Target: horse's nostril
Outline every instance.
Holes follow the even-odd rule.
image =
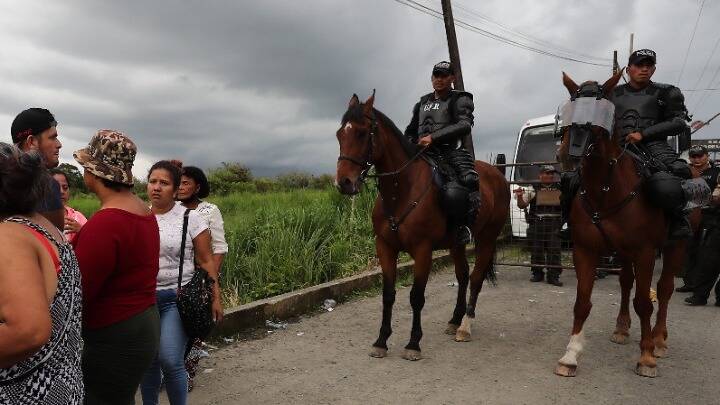
[[[342,185],[345,186],[350,186],[352,185],[352,181],[347,177],[344,177],[341,182]]]

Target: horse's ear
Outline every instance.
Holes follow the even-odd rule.
[[[364,111],[366,115],[371,115],[373,108],[374,101],[375,97],[375,89],[373,89],[372,95],[368,98],[364,104]]]
[[[349,101],[348,109],[354,107],[359,104],[359,99],[357,95],[355,94],[354,93]]]
[[[612,91],[617,85],[624,72],[624,68],[622,69],[621,69],[614,75],[610,78],[602,85],[603,91],[605,97],[609,97],[611,95]]]
[[[575,93],[576,93],[579,88],[579,86],[564,72],[562,72],[563,78],[562,76],[563,83],[566,88],[572,97]]]

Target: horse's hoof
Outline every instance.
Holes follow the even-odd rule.
[[[653,355],[657,358],[663,358],[667,356],[668,347],[660,347],[656,346],[654,349]]]
[[[377,347],[372,347],[371,351],[369,353],[370,356],[376,358],[383,358],[387,356],[388,349]]]
[[[645,377],[653,378],[657,376],[657,372],[656,367],[651,367],[638,363],[636,368],[635,371],[638,375]]]
[[[448,325],[445,331],[446,334],[451,335],[455,335],[459,327],[459,325],[451,324],[453,323],[448,323]]]
[[[458,342],[470,342],[471,340],[471,334],[468,332],[464,330],[460,329],[458,329],[455,335],[455,341]]]
[[[554,372],[557,375],[565,377],[575,377],[576,375],[577,366],[563,365],[565,364],[559,363],[558,364]]]
[[[610,340],[614,343],[622,345],[628,344],[629,342],[629,335],[615,332],[611,337]]]
[[[422,356],[421,352],[417,350],[405,349],[402,355],[402,358],[406,360],[413,361],[421,360]]]

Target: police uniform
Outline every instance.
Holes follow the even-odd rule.
[[[437,98],[434,92],[425,95],[414,105],[412,118],[404,133],[413,143],[417,143],[420,137],[430,135],[432,141],[429,153],[448,163],[454,169],[458,181],[444,188],[445,197],[440,200],[451,201],[460,200],[461,204],[453,203],[445,204],[450,219],[466,236],[459,236],[459,243],[467,243],[470,235],[466,225],[472,225],[479,203],[479,176],[475,169],[474,155],[471,132],[474,106],[471,93],[452,90],[443,98]],[[452,66],[447,62],[440,62],[433,67],[433,73],[452,74]]]
[[[559,266],[547,268],[547,280],[549,284],[562,285],[559,281],[559,276],[563,270],[559,268],[561,264],[561,242],[558,234],[561,224],[561,214],[559,202],[559,188],[557,184],[541,184],[534,186],[528,205],[526,217],[528,223],[527,238],[531,253],[531,263],[532,281],[541,281],[543,277],[543,266]],[[551,166],[544,166],[541,170],[545,172],[555,173],[557,171]]]
[[[616,128],[620,131],[621,139],[624,143],[627,135],[637,132],[643,136],[638,145],[639,149],[650,157],[650,166],[653,171],[671,173],[663,177],[658,176],[649,182],[652,186],[648,189],[656,196],[655,200],[670,203],[666,196],[678,196],[672,192],[678,190],[683,179],[689,179],[693,176],[686,162],[678,158],[677,154],[667,142],[669,137],[688,134],[688,127],[686,123],[688,117],[682,92],[675,86],[650,81],[643,89],[636,89],[628,83],[615,88],[610,98],[615,107]],[[670,239],[684,239],[690,235],[690,227],[683,209],[688,202],[681,196],[672,200],[673,207],[667,209],[670,222]],[[579,183],[576,173],[568,172],[561,177],[561,187],[563,191],[563,206],[565,219],[569,218],[569,209]],[[628,61],[629,66],[646,60],[656,64],[656,52],[646,49],[633,52]]]
[[[714,285],[715,285],[716,304],[720,304],[720,282],[716,284],[716,280],[720,274],[720,206],[702,207],[702,217],[695,256],[693,265],[685,275],[685,284],[693,288],[693,295],[685,300],[692,305],[705,305]],[[713,190],[717,190],[720,167],[711,163],[710,167],[704,170],[701,175]]]

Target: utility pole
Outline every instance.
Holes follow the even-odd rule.
[[[450,60],[454,70],[455,80],[455,89],[464,91],[464,84],[462,75],[460,59],[454,22],[450,0],[441,0],[443,15],[446,31]]]
[[[628,56],[632,54],[634,50],[634,33],[631,33],[630,35],[629,48],[629,52]]]

